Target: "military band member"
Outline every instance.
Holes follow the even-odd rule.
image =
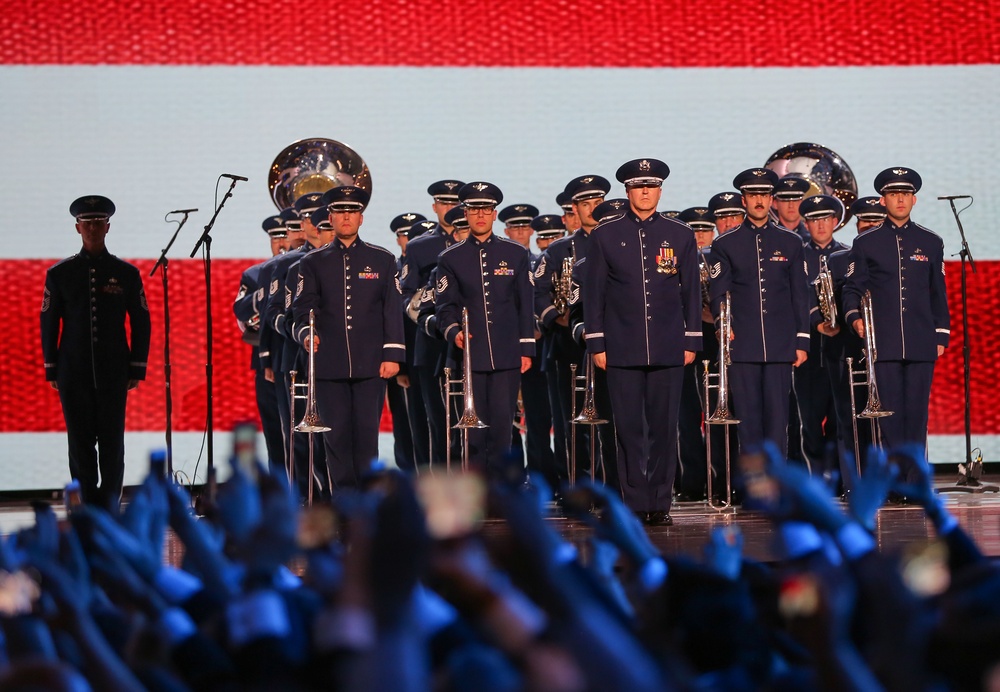
[[[917,172],[903,166],[883,170],[874,180],[888,217],[882,225],[856,238],[851,251],[844,293],[845,321],[859,336],[864,337],[864,325],[860,308],[862,296],[870,291],[877,355],[875,370],[882,406],[894,414],[879,421],[885,444],[890,447],[906,443],[926,445],[929,398],[935,362],[949,344],[950,320],[945,281],[942,238],[912,221],[911,215],[922,180]]]
[[[629,203],[626,198],[614,198],[605,200],[595,207],[592,213],[593,218],[598,224],[605,219],[614,216],[621,215],[627,210]]]
[[[799,410],[802,449],[811,473],[832,479],[835,472],[839,475],[838,465],[840,432],[838,428],[833,391],[840,369],[838,365],[839,355],[835,340],[840,330],[839,325],[832,327],[826,322],[820,308],[814,287],[810,317],[811,333],[809,359],[794,372],[793,383]],[[802,201],[800,210],[811,239],[804,244],[804,255],[807,267],[807,280],[812,287],[819,274],[821,256],[828,260],[833,253],[848,249],[846,245],[835,240],[833,236],[845,213],[843,204],[835,197],[827,195],[814,195]]]
[[[742,224],[746,214],[746,210],[742,205],[742,197],[740,193],[729,191],[724,191],[713,196],[709,202],[709,209],[715,219],[716,230],[720,236],[738,227]]]
[[[536,245],[539,251],[539,259],[541,253],[545,251],[551,243],[565,236],[566,232],[561,216],[552,214],[536,216],[532,221],[532,226],[536,233]]]
[[[255,374],[255,397],[267,450],[269,467],[280,468],[284,458],[282,431],[273,380],[268,380],[260,355],[261,349],[269,354],[271,338],[268,331],[262,329],[261,313],[266,305],[258,299],[264,297],[262,278],[265,274],[266,261],[253,265],[243,272],[238,293],[233,308],[244,341],[251,344],[251,368]],[[290,241],[281,214],[268,216],[262,223],[262,228],[268,234],[272,258],[288,251]]]
[[[748,216],[739,227],[720,236],[713,242],[710,293],[713,315],[717,321],[726,293],[730,293],[732,322],[731,365],[728,371],[735,417],[741,420],[738,431],[741,448],[746,449],[769,438],[786,454],[792,370],[807,360],[809,345],[809,295],[801,237],[776,225],[769,218],[773,192],[779,180],[774,172],[762,167],[742,171],[734,180],[734,186],[742,191],[742,202]]]
[[[581,227],[581,222],[570,194],[565,189],[557,195],[556,202],[560,207],[562,211],[562,216],[561,218],[563,225],[567,232],[572,233]]]
[[[606,220],[595,230],[582,277],[586,344],[596,366],[606,372],[617,437],[618,477],[625,502],[633,511],[640,512],[649,525],[671,525],[670,509],[677,462],[677,427],[684,366],[692,362],[701,345],[701,297],[696,245],[690,227],[656,213],[663,181],[670,173],[667,164],[655,159],[637,159],[621,165],[615,176],[625,185],[630,208],[623,214]]]
[[[844,324],[843,288],[846,280],[850,262],[850,250],[846,249],[830,254],[828,262],[833,279],[838,311],[838,322],[841,327],[840,333],[828,340],[833,348],[830,354],[828,366],[835,371],[833,395],[837,412],[837,424],[843,446],[841,476],[846,489],[850,489],[851,472],[844,463],[854,465],[854,449],[859,449],[862,465],[865,461],[864,451],[873,444],[872,425],[867,421],[859,420],[857,427],[857,445],[853,437],[854,426],[851,419],[865,408],[866,397],[859,394],[855,400],[856,408],[852,410],[850,392],[851,380],[847,370],[846,357],[852,358],[852,367],[857,370],[864,366],[862,362],[864,342],[853,330]],[[877,196],[861,197],[850,206],[850,213],[855,219],[859,236],[883,223],[887,211]]]
[[[550,487],[558,487],[559,473],[552,447],[552,414],[548,396],[548,386],[542,366],[542,357],[534,357],[529,370],[522,374],[521,385],[521,401],[524,409],[525,445],[528,473],[542,475]],[[515,204],[503,208],[498,214],[498,220],[504,223],[506,236],[529,251],[529,270],[533,274],[542,256],[531,252],[530,239],[535,230],[532,224],[533,219],[540,214],[536,206],[528,204]],[[536,356],[542,353],[541,332],[537,327],[534,332],[536,343]],[[520,432],[515,429],[514,447],[520,444]]]
[[[570,181],[564,191],[580,224],[577,230],[566,237],[552,243],[546,250],[535,271],[534,307],[543,331],[551,331],[553,342],[553,359],[555,363],[560,404],[551,407],[562,412],[567,440],[576,432],[577,475],[581,478],[590,471],[589,444],[590,426],[575,426],[570,423],[575,384],[572,379],[570,365],[577,364],[579,373],[583,373],[583,358],[585,350],[581,341],[574,339],[570,322],[571,305],[560,308],[554,301],[557,286],[562,278],[565,261],[569,259],[574,269],[586,257],[592,232],[598,224],[592,213],[603,201],[612,186],[608,180],[599,175],[583,175]],[[606,481],[612,487],[617,487],[616,446],[612,423],[599,426]],[[595,379],[596,406],[605,418],[610,418],[606,379],[603,370]],[[579,303],[578,310],[582,307],[578,296],[569,295],[570,302]],[[571,283],[578,289],[581,282],[576,276]],[[568,471],[562,477],[568,479]]]
[[[405,357],[402,310],[395,258],[387,249],[364,242],[358,235],[369,196],[362,188],[340,185],[327,192],[322,201],[328,206],[334,237],[330,244],[302,258],[294,302],[295,339],[305,347],[315,352],[316,399],[319,415],[332,429],[324,435],[327,463],[336,489],[355,488],[378,454],[378,433],[384,398],[384,381],[396,375]],[[315,314],[315,338],[309,338],[309,311]]]
[[[798,233],[804,242],[810,241],[810,235],[804,223],[800,209],[801,203],[810,189],[810,182],[798,175],[790,174],[780,178],[775,190],[772,206],[777,217],[777,224],[786,229]]]
[[[151,327],[149,311],[138,268],[108,253],[106,240],[115,206],[111,199],[93,194],[74,200],[69,209],[83,243],[81,251],[47,269],[40,319],[45,378],[58,391],[66,425],[70,474],[80,483],[83,501],[116,512],[123,486],[125,413],[127,393],[145,379]],[[129,323],[130,340],[126,331],[126,315]]]
[[[437,322],[446,340],[470,351],[472,372],[463,374],[470,377],[479,416],[489,428],[468,430],[470,461],[486,469],[491,478],[509,478],[505,458],[510,446],[510,434],[521,375],[529,369],[535,352],[534,324],[528,251],[524,247],[493,234],[492,227],[496,217],[496,207],[503,199],[502,193],[495,185],[482,181],[465,184],[459,193],[470,228],[470,238],[445,250],[439,258],[436,291]],[[463,341],[462,308],[468,309],[470,344]]]
[[[411,385],[411,417],[415,459],[418,467],[425,467],[429,464],[445,464],[445,412],[440,375],[440,364],[444,356],[445,346],[443,341],[418,329],[415,338],[412,369],[410,373]],[[408,245],[406,257],[400,277],[404,310],[409,308],[412,314],[419,312],[422,297],[431,298],[425,291],[431,272],[436,265],[441,252],[453,243],[453,227],[447,220],[447,214],[459,204],[458,191],[464,183],[458,180],[446,179],[431,184],[427,189],[433,200],[432,208],[438,220],[436,227],[413,238]]]
[[[386,395],[392,419],[394,444],[394,456],[397,467],[406,471],[415,471],[413,440],[409,416],[410,372],[417,325],[411,320],[403,319],[406,350],[406,360],[400,367],[400,373],[386,382]],[[422,214],[410,212],[396,216],[390,223],[390,230],[396,235],[396,241],[401,253],[396,262],[398,274],[402,274],[410,232],[415,223],[426,220]],[[423,410],[422,401],[419,407]]]
[[[699,258],[699,286],[702,299],[702,347],[696,354],[694,362],[685,366],[678,423],[679,463],[676,485],[679,500],[696,500],[704,498],[706,493],[706,451],[702,428],[703,409],[702,400],[703,359],[716,360],[717,343],[714,336],[714,328],[707,298],[707,267],[703,273],[701,265],[707,259],[703,252],[709,251],[715,232],[714,217],[707,207],[692,207],[682,211],[677,219],[692,229]],[[719,455],[713,445],[713,456]]]

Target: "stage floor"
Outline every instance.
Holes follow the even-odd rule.
[[[647,529],[654,544],[665,554],[699,557],[712,529],[717,526],[736,525],[741,529],[744,539],[744,551],[748,558],[769,562],[781,558],[771,522],[761,514],[738,509],[718,510],[710,508],[705,503],[681,502],[675,504],[672,513],[674,525],[670,527],[651,527]],[[941,494],[946,506],[987,556],[1000,557],[1000,493],[949,493]],[[936,535],[921,508],[913,506],[888,505],[878,511],[875,535],[879,549],[884,552],[894,553],[911,544],[932,539]],[[0,534],[6,535],[34,522],[28,502],[0,504]],[[584,542],[591,534],[591,529],[581,522],[554,516],[550,521],[559,533],[572,542]],[[165,560],[173,564],[179,563],[183,548],[171,536],[165,547]],[[482,530],[487,537],[505,533],[506,529],[501,521],[487,521]],[[54,505],[55,510],[61,518],[66,514],[62,505]],[[940,481],[937,488],[953,487],[953,483]],[[999,478],[984,478],[984,482],[998,484]]]

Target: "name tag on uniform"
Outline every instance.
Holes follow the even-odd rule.
[[[770,257],[770,261],[777,262],[785,262],[789,261],[788,258],[782,255],[781,252],[776,250],[772,256]]]
[[[494,276],[513,276],[515,272],[514,269],[509,267],[506,261],[500,261],[498,268],[494,269]]]
[[[373,280],[379,278],[379,273],[372,270],[371,267],[366,266],[363,271],[358,273],[358,279],[368,279]]]

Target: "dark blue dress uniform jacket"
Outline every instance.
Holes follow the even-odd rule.
[[[266,306],[263,317],[272,331],[272,341],[270,349],[270,365],[276,372],[287,373],[296,369],[296,356],[299,348],[291,340],[285,324],[286,320],[285,311],[287,296],[291,288],[285,284],[295,278],[289,279],[289,269],[314,247],[307,243],[299,248],[273,258],[264,264],[270,267],[270,275],[267,290]]]
[[[943,257],[943,241],[939,236],[911,221],[899,227],[887,220],[882,225],[863,234],[855,239],[850,255],[843,296],[846,324],[860,318],[860,301],[866,290],[871,290],[873,318],[875,323],[877,355],[879,360],[936,361],[938,344],[947,347],[950,334],[950,318],[946,293]]]
[[[553,323],[559,316],[553,304],[553,289],[556,278],[562,271],[563,262],[567,258],[573,258],[574,263],[586,258],[591,245],[590,235],[580,228],[573,234],[552,242],[543,253],[534,270],[534,294],[535,310],[539,320],[545,328],[551,328]]]
[[[819,305],[818,294],[813,283],[818,278],[820,257],[826,255],[829,270],[834,274],[830,261],[831,255],[848,250],[849,247],[833,239],[825,248],[821,248],[810,239],[803,245],[807,271],[807,282],[810,288],[810,325],[814,328],[819,326],[824,320],[823,314]],[[816,331],[811,337],[809,360],[814,365],[819,364],[825,355],[831,354],[832,342],[838,337],[829,337]],[[842,320],[843,312],[838,304],[838,324]],[[836,292],[836,277],[834,283]]]
[[[472,370],[481,372],[521,368],[521,356],[534,357],[535,351],[532,276],[529,265],[529,253],[523,246],[492,233],[486,241],[480,241],[470,235],[468,239],[447,249],[439,257],[436,290],[437,327],[450,344],[462,326],[462,307],[469,308]]]
[[[138,268],[104,251],[95,257],[82,250],[81,252],[54,265],[47,271],[41,311],[41,334],[46,381],[92,383],[95,388],[124,385],[130,380],[145,379],[150,341],[150,316]],[[131,346],[126,335],[125,320],[127,314],[130,326]]]
[[[601,223],[593,232],[585,263],[581,267],[583,275],[583,308],[587,349],[592,353],[606,352],[608,365],[619,367],[652,366],[679,366],[684,364],[684,351],[699,351],[702,343],[700,286],[696,242],[689,226],[655,213],[644,221],[630,211]],[[677,271],[669,273],[658,271],[660,261]]]
[[[428,284],[431,271],[437,266],[439,254],[455,243],[452,237],[439,225],[434,229],[426,232],[409,242],[400,277],[403,310],[408,306],[414,294]],[[433,338],[418,330],[415,338],[412,362],[415,366],[437,368],[444,352],[444,344],[438,339]],[[433,305],[433,295],[425,291],[420,309]]]
[[[731,346],[731,357],[733,362],[795,362],[797,350],[810,351],[810,298],[801,238],[797,233],[783,229],[769,221],[760,229],[745,219],[740,226],[716,238],[712,244],[710,296],[713,314],[718,321],[720,307],[728,290],[731,294],[732,327],[734,336]]]
[[[395,258],[387,249],[364,242],[359,237],[348,248],[338,239],[302,258],[293,304],[296,342],[302,344],[308,335],[310,309],[315,310],[316,332],[321,342],[315,358],[316,378],[321,379],[341,379],[378,377],[381,362],[405,362],[405,354],[402,307]]]

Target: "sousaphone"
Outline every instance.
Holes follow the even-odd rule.
[[[268,185],[272,200],[279,210],[289,207],[302,195],[315,192],[325,192],[333,187],[352,185],[363,189],[371,195],[372,183],[370,171],[361,156],[346,144],[335,140],[321,138],[302,139],[289,145],[277,155],[269,170]]]
[[[850,167],[837,153],[826,147],[815,143],[795,143],[783,147],[771,155],[764,165],[782,177],[789,175],[795,175],[809,182],[810,188],[805,197],[821,194],[831,195],[839,199],[844,205],[844,212],[838,230],[850,219],[849,207],[858,197],[858,189],[856,179]]]

